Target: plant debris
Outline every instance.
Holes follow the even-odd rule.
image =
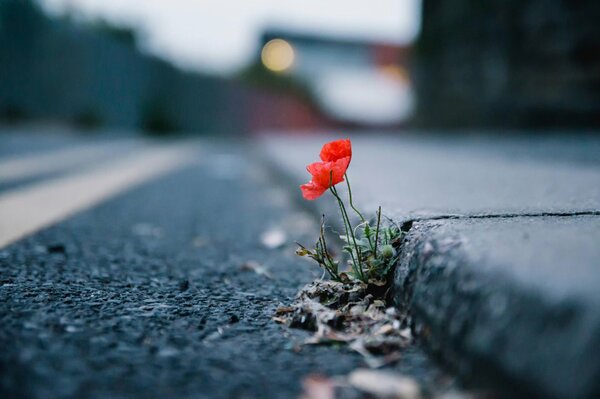
[[[336,399],[335,390],[336,385],[335,382],[328,378],[320,375],[310,375],[304,379],[302,384],[303,388],[303,393],[300,397],[300,399]]]
[[[138,223],[132,226],[132,233],[137,236],[144,237],[161,238],[163,235],[163,231],[160,227],[153,225],[149,223]]]
[[[368,284],[357,281],[338,282],[334,281],[317,281],[307,285],[299,292],[294,303],[289,306],[282,306],[277,309],[272,320],[293,328],[299,328],[315,332],[303,344],[317,344],[342,343],[361,354],[369,367],[376,368],[397,361],[400,357],[400,350],[411,344],[412,336],[406,315],[400,314],[396,308],[387,306],[383,299],[387,288],[384,284]]]
[[[366,398],[373,399],[420,399],[428,395],[424,395],[423,387],[414,379],[402,374],[386,371],[363,369],[356,369],[348,374],[329,377],[321,375],[310,375],[304,378],[302,382],[303,391],[299,399],[343,399],[347,398],[358,399]],[[458,395],[456,399],[466,399],[465,395]],[[437,395],[431,397],[442,398]]]
[[[245,271],[252,271],[259,275],[261,275],[269,279],[273,278],[269,271],[264,266],[257,262],[252,260],[250,261],[245,262],[240,266],[240,270]]]
[[[443,383],[433,389],[409,376],[388,370],[384,371],[358,368],[346,375],[327,376],[314,374],[306,376],[302,382],[303,393],[298,398],[303,399],[418,399],[426,398],[437,399],[479,399],[496,397],[491,393],[484,391],[473,391],[458,389],[449,382]]]
[[[357,369],[348,375],[348,383],[353,387],[361,391],[377,397],[392,398],[417,399],[421,398],[421,389],[419,384],[412,378],[398,374],[385,371],[379,371],[364,369]]]

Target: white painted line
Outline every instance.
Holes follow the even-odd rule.
[[[51,225],[133,187],[191,163],[194,153],[193,149],[189,145],[150,149],[145,150],[139,154],[108,163],[104,163],[84,172],[47,181],[19,190],[12,191],[0,196],[0,248],[41,229]]]
[[[99,160],[104,157],[121,153],[134,145],[134,140],[119,140],[105,143],[98,143],[82,145],[71,148],[41,153],[28,154],[23,156],[15,157],[0,161],[0,182],[5,182],[32,177],[46,173],[63,171],[81,164],[89,164],[90,161]]]

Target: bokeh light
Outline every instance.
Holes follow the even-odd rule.
[[[286,41],[282,39],[273,39],[266,43],[262,49],[261,58],[264,66],[268,69],[275,72],[282,72],[291,68],[294,63],[295,55],[293,47]]]
[[[410,83],[410,80],[408,72],[405,68],[399,65],[392,64],[388,64],[379,67],[379,71],[384,75],[396,81],[402,82],[406,84]]]

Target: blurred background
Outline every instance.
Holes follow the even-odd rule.
[[[82,130],[119,127],[155,133],[176,132],[234,134],[271,130],[307,130],[341,128],[371,128],[396,130],[400,127],[448,128],[492,127],[511,128],[600,127],[600,24],[600,4],[593,1],[515,1],[427,0],[319,1],[262,0],[251,3],[233,0],[2,0],[0,7],[0,119],[2,124],[39,123],[67,124]]]

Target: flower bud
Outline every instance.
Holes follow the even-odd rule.
[[[310,254],[311,254],[311,252],[305,248],[301,247],[296,249],[296,255],[301,256],[306,256]]]
[[[396,255],[396,252],[392,245],[387,244],[389,245],[384,245],[381,250],[381,253],[383,257],[387,259],[391,258]]]

